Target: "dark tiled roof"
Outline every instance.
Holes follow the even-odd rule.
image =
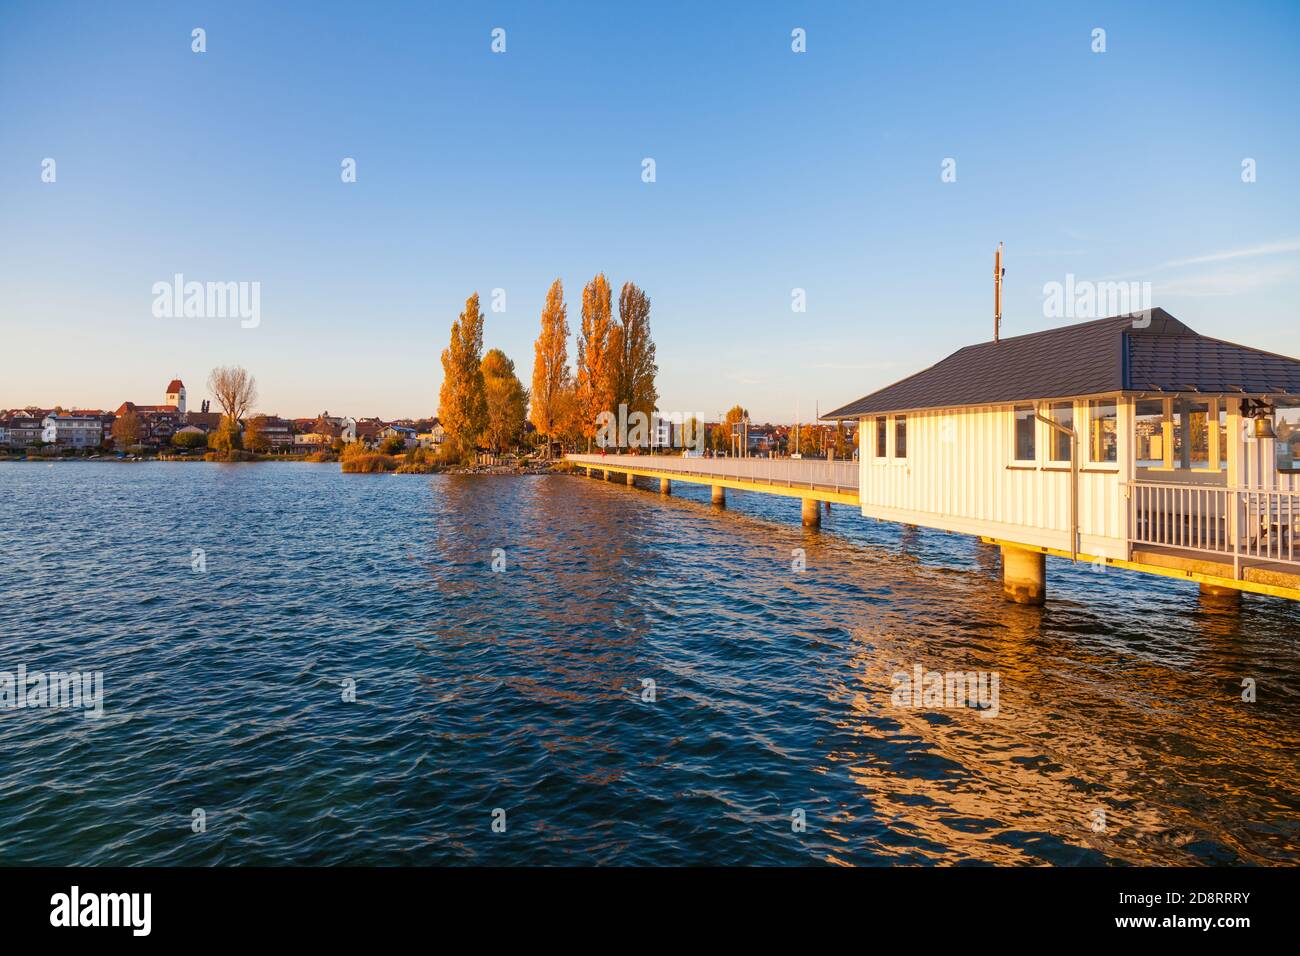
[[[188,424],[211,430],[219,427],[222,416],[221,413],[211,412],[187,412],[184,417],[184,421]]]
[[[821,416],[824,420],[912,410],[998,404],[1121,392],[1146,392],[1275,395],[1300,395],[1300,361],[1199,335],[1160,308],[1151,309],[1149,325],[1134,315],[1118,316],[965,347],[929,368]]]

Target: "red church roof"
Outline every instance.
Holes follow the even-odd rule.
[[[179,392],[184,386],[180,379],[173,379],[167,386],[165,394],[174,394]]]

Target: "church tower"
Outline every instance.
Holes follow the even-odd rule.
[[[168,385],[166,391],[166,404],[176,407],[181,416],[185,416],[186,408],[185,388],[180,379],[173,379]]]

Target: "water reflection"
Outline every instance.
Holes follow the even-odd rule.
[[[24,514],[53,508],[70,520],[0,536],[0,558],[24,556],[35,570],[10,581],[50,659],[108,660],[118,732],[60,725],[6,721],[0,828],[6,860],[58,863],[690,863],[745,864],[1297,862],[1298,608],[1248,597],[1238,615],[1198,605],[1195,586],[1048,561],[1051,600],[1040,609],[1002,600],[996,550],[966,538],[871,522],[838,507],[819,533],[801,527],[798,501],[735,493],[716,511],[705,487],[674,485],[673,495],[574,477],[344,476],[332,470],[271,466],[216,472],[198,464],[168,472],[84,465],[43,476],[0,467],[0,491]],[[895,706],[893,675],[914,669],[998,674],[997,717],[973,709]],[[234,822],[222,843],[136,839],[159,806],[218,803]],[[196,591],[187,565],[153,542],[211,540],[209,580],[191,603],[174,597]],[[510,806],[513,841],[493,840],[481,825],[483,806]],[[53,796],[73,746],[90,797]],[[357,706],[339,706],[338,681],[357,679]],[[32,653],[26,637],[7,632],[0,651]],[[807,812],[808,833],[791,833],[791,809]],[[64,577],[90,583],[90,597],[58,585]],[[292,804],[295,812],[268,823],[268,808]],[[1253,680],[1258,700],[1243,701],[1243,679]],[[492,571],[493,549],[504,552],[505,571]],[[138,675],[169,674],[165,688]]]

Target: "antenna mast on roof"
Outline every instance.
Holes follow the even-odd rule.
[[[994,300],[994,317],[995,321],[994,342],[998,342],[1000,338],[1000,326],[1002,315],[1002,284],[1005,271],[1002,265],[1003,251],[1003,243],[999,242],[995,255],[994,272],[994,285],[995,289]]]

